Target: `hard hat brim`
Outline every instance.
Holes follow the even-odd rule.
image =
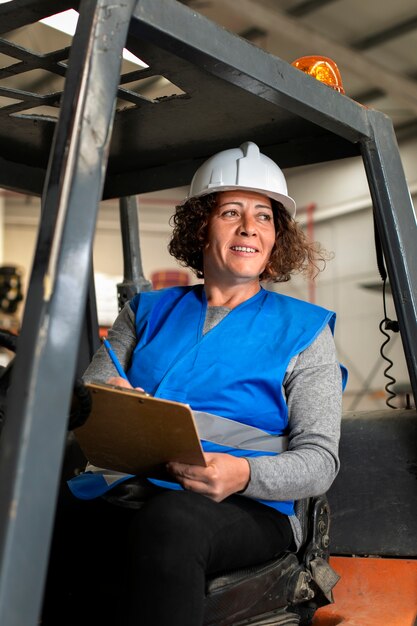
[[[260,189],[252,187],[246,187],[239,185],[224,185],[220,186],[216,186],[205,190],[200,193],[188,196],[179,204],[183,205],[192,198],[196,198],[205,196],[214,193],[237,190],[240,191],[251,191],[265,196],[275,200],[281,203],[290,215],[290,216],[294,218],[296,213],[296,204],[293,198],[287,195],[282,194],[263,189]]]

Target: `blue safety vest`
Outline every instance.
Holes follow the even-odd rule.
[[[224,452],[243,457],[274,455],[285,450],[288,419],[287,407],[282,390],[282,383],[290,360],[309,346],[328,323],[334,329],[335,313],[303,301],[262,289],[255,295],[235,308],[219,323],[203,336],[203,330],[207,307],[207,302],[203,285],[191,287],[177,287],[139,294],[130,302],[135,318],[137,342],[127,374],[133,387],[141,387],[154,396],[189,404],[195,413],[197,425],[203,448],[207,452]],[[293,513],[293,501],[259,501],[288,515]],[[103,489],[107,490],[127,477],[111,472],[112,478]],[[93,482],[94,474],[100,475],[101,469],[91,467],[92,475],[83,477],[85,481]],[[153,481],[169,488],[182,488],[175,483]],[[75,491],[74,478],[69,484],[76,496],[87,497]]]

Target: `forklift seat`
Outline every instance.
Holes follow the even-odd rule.
[[[296,502],[296,514],[302,525],[305,540],[298,552],[287,552],[269,562],[217,576],[208,580],[205,608],[204,626],[228,626],[251,625],[256,626],[309,625],[317,608],[333,602],[332,589],[340,578],[329,564],[329,542],[330,512],[327,496],[322,496]]]

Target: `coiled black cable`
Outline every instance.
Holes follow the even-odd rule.
[[[396,397],[396,393],[391,389],[392,385],[396,384],[396,380],[389,372],[393,366],[393,362],[384,352],[385,346],[389,343],[391,336],[385,330],[391,330],[395,332],[398,332],[395,327],[399,323],[389,319],[386,314],[385,289],[386,282],[384,280],[383,285],[384,318],[380,323],[379,328],[380,332],[387,338],[382,344],[380,348],[380,353],[382,357],[388,364],[384,371],[384,376],[388,381],[384,388],[388,395],[388,396],[385,402],[388,407],[395,409],[397,407],[390,402]]]
[[[384,371],[384,376],[388,381],[384,388],[388,396],[385,402],[387,406],[394,409],[398,408],[390,402],[395,398],[397,394],[391,388],[397,381],[389,372],[393,366],[393,361],[385,354],[384,349],[392,337],[385,331],[399,332],[399,326],[398,321],[389,319],[387,314],[386,301],[386,288],[387,274],[384,262],[382,247],[374,215],[374,230],[377,264],[382,281],[383,308],[384,316],[379,325],[379,330],[386,338],[380,347],[380,352],[381,356],[388,364]]]
[[[391,337],[384,329],[384,324],[386,329],[386,323],[390,320],[383,319],[379,325],[379,329],[386,339],[382,344],[380,348],[380,353],[382,357],[388,364],[384,371],[384,375],[388,380],[384,388],[388,395],[388,397],[385,401],[386,405],[391,408],[398,408],[390,402],[395,398],[397,394],[390,387],[395,384],[396,380],[393,376],[388,373],[393,366],[393,362],[388,356],[384,354],[384,348],[389,342]]]

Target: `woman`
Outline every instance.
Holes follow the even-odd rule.
[[[147,481],[148,496],[144,503],[135,502],[136,488],[144,483],[123,475],[104,481],[106,470],[89,466],[87,473],[70,481],[72,494],[111,509],[112,536],[125,529],[123,549],[129,556],[129,624],[198,626],[202,624],[206,575],[262,562],[301,544],[300,527],[294,513],[294,500],[326,492],[337,474],[342,382],[332,336],[335,315],[322,308],[262,289],[260,280],[286,281],[294,271],[315,272],[324,255],[307,241],[293,219],[295,207],[281,170],[250,141],[237,148],[216,154],[198,169],[191,184],[189,199],[176,210],[170,253],[204,280],[204,284],[139,294],[124,308],[109,333],[109,338],[128,375],[129,383],[115,375],[114,368],[103,348],[99,350],[85,374],[85,381],[105,381],[122,386],[140,387],[154,396],[189,403],[198,420],[207,466],[201,467],[174,462],[167,464],[173,482]]]

